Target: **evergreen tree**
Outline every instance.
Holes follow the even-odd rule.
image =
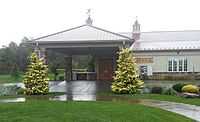
[[[117,61],[117,70],[115,72],[114,80],[112,84],[112,91],[115,93],[120,93],[131,94],[138,93],[141,89],[143,87],[143,83],[145,83],[139,79],[139,75],[137,65],[135,62],[135,57],[134,59],[132,52],[127,48],[123,48],[119,53],[119,57]]]
[[[37,55],[35,54],[37,53],[32,53],[32,54],[30,58],[30,64],[28,66],[27,72],[25,74],[23,82],[24,82],[25,86],[25,94],[30,95],[47,94],[48,92],[48,80],[49,82],[48,73],[48,69],[47,65],[44,64],[43,60],[39,59]]]
[[[10,76],[14,78],[14,80],[18,80],[20,76],[19,68],[16,63],[14,63],[10,74],[12,75]]]

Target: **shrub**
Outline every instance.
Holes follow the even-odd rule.
[[[170,88],[165,90],[164,89],[163,94],[168,95],[176,95],[177,93],[174,89]]]
[[[48,70],[47,65],[44,64],[43,60],[39,59],[37,55],[35,54],[37,53],[32,53],[32,54],[30,58],[30,63],[28,67],[27,72],[25,74],[23,82],[25,85],[25,94],[30,95],[43,94],[47,94],[48,92],[48,80],[49,82],[48,74]]]
[[[162,94],[163,90],[163,88],[158,86],[156,86],[151,89],[151,93],[156,94]]]
[[[17,90],[17,94],[20,95],[24,94],[25,90],[24,88],[20,88]]]
[[[143,83],[145,83],[139,79],[139,75],[136,63],[132,53],[129,48],[124,48],[126,49],[122,49],[119,53],[119,57],[117,61],[117,70],[115,72],[114,80],[111,87],[113,92],[116,93],[127,93],[132,94],[140,92],[143,87]]]
[[[176,91],[180,93],[181,91],[182,93],[182,88],[186,85],[188,84],[180,83],[178,83],[172,86],[172,88]]]
[[[59,81],[64,81],[64,79],[65,81],[64,76],[59,76]]]
[[[182,92],[195,93],[199,93],[199,88],[197,86],[189,84],[190,85],[186,85],[182,88]]]
[[[144,87],[142,90],[143,95],[144,94],[148,94],[151,93],[151,88],[149,87]]]
[[[17,90],[20,88],[16,85],[9,85],[5,86],[1,85],[0,88],[0,96],[14,95],[17,95]]]

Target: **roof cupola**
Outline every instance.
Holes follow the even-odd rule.
[[[141,34],[140,29],[140,25],[137,19],[137,16],[135,22],[133,26],[132,37],[134,40],[139,40],[140,38],[140,32]]]

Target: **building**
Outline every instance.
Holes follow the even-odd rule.
[[[74,55],[92,55],[95,59],[95,70],[92,72],[85,72],[85,79],[88,80],[95,80],[108,81],[112,80],[113,74],[115,70],[116,66],[117,50],[118,52],[120,48],[125,47],[129,47],[132,45],[133,41],[132,39],[123,35],[117,33],[111,32],[107,30],[93,26],[92,24],[92,20],[89,15],[87,21],[86,19],[86,24],[73,28],[45,36],[32,40],[32,44],[36,47],[36,51],[41,58],[45,58],[45,55],[48,50],[52,50],[61,53],[65,54],[66,63],[65,74],[65,80],[69,81],[79,79],[75,77],[74,77],[74,72],[75,73],[72,68],[72,59]],[[79,76],[79,74],[75,74],[77,76]]]
[[[116,53],[120,48],[125,47],[130,48],[133,52],[136,58],[140,71],[142,77],[149,79],[197,79],[199,75],[200,71],[200,31],[165,31],[161,32],[157,31],[153,32],[141,32],[139,22],[136,20],[133,26],[133,32],[117,33],[111,32],[107,30],[96,27],[92,25],[92,20],[89,15],[85,25],[80,26],[59,32],[38,38],[33,40],[34,45],[38,51],[41,57],[45,57],[45,50],[53,50],[62,53],[66,54],[66,80],[73,80],[73,71],[71,65],[73,55],[84,55],[89,54],[94,56],[96,65],[94,73],[88,73],[85,75],[93,74],[93,79],[98,80],[112,80],[113,73],[116,68]]]
[[[198,79],[200,71],[200,31],[195,30],[189,31],[163,31],[145,32],[141,32],[140,29],[140,25],[137,20],[136,20],[133,26],[133,30],[132,32],[124,33],[119,33],[124,35],[133,39],[134,39],[134,44],[130,47],[133,51],[137,59],[137,62],[140,67],[140,70],[142,74],[150,79]]]

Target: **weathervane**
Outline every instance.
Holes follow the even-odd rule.
[[[139,24],[138,21],[138,16],[135,16],[135,23],[136,25]]]
[[[87,9],[86,15],[87,13],[88,17],[90,17],[91,9]]]
[[[138,20],[138,16],[136,16],[135,19]]]
[[[92,20],[90,16],[91,12],[91,9],[87,9],[86,15],[87,13],[88,17],[86,21],[87,26],[88,25],[92,25],[93,20]]]

